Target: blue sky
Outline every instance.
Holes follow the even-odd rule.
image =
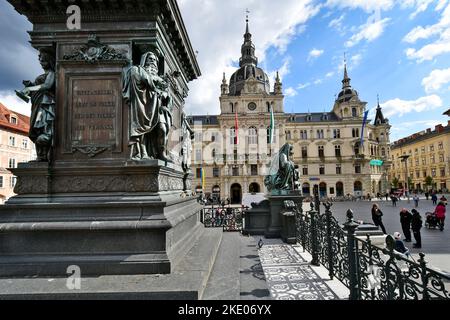
[[[368,102],[368,109],[376,107],[378,93],[382,107],[392,124],[391,141],[442,123],[447,123],[447,117],[441,114],[450,107],[450,0],[278,0],[233,0],[229,1],[209,0],[178,0],[180,8],[202,71],[202,77],[192,83],[186,107],[189,114],[217,114],[219,110],[220,83],[224,71],[229,78],[236,68],[245,29],[245,9],[250,9],[250,28],[261,66],[273,80],[276,71],[280,69],[285,95],[285,112],[314,112],[331,111],[335,95],[340,91],[345,52],[353,87],[359,92],[361,99]],[[11,43],[11,47],[3,46],[0,50],[0,102],[20,112],[29,113],[29,108],[14,97],[13,90],[21,88],[21,79],[34,79],[40,71],[36,53],[29,45],[26,31],[31,29],[31,24],[13,10],[5,0],[0,0],[0,38],[2,43]]]

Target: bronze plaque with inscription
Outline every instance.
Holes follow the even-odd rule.
[[[92,158],[111,158],[113,153],[118,153],[122,152],[122,118],[123,107],[121,91],[121,77],[120,73],[114,74],[74,74],[66,72],[67,98],[64,112],[65,134],[65,138],[63,152],[73,154],[79,153],[85,157]]]

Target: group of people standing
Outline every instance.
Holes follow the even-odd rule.
[[[421,229],[423,225],[422,217],[417,209],[418,204],[418,200],[414,199],[416,207],[409,212],[406,208],[402,208],[400,212],[400,222],[402,229],[404,237],[404,242],[412,242],[411,236],[414,235],[415,242],[413,245],[414,248],[422,248],[421,233]],[[382,221],[383,213],[379,208],[378,204],[373,204],[372,209],[372,217],[373,223],[377,226],[382,230],[384,234],[387,234],[386,229]],[[444,201],[440,201],[436,207],[434,213],[439,221],[439,227],[442,232],[444,228],[444,224],[446,209],[446,205]],[[397,242],[400,241],[401,237],[400,233],[397,232],[393,234]],[[410,234],[412,229],[412,235]]]

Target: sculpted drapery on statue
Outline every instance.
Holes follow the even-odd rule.
[[[129,118],[129,143],[131,147],[131,159],[135,160],[158,159],[171,162],[167,155],[167,147],[169,131],[172,124],[172,100],[169,93],[168,81],[159,76],[158,68],[159,60],[155,53],[150,51],[142,55],[140,65],[129,68],[124,72],[123,79],[123,95],[130,107]]]
[[[271,163],[271,167],[268,175],[266,176],[264,181],[265,185],[269,191],[276,190],[293,190],[298,188],[299,172],[298,174],[297,168],[294,164],[292,160],[293,154],[293,146],[287,143],[280,150],[273,158]]]
[[[54,130],[55,108],[55,60],[54,53],[49,49],[40,49],[39,60],[41,65],[44,70],[44,74],[38,76],[34,82],[27,80],[23,81],[25,88],[21,91],[16,91],[18,96],[27,102],[31,99],[32,107],[30,121],[30,126],[29,137],[36,147],[37,161],[45,162],[49,160],[49,152],[52,145]]]
[[[189,173],[190,171],[191,158],[192,148],[192,141],[194,138],[194,132],[190,126],[187,119],[186,115],[183,111],[181,117],[182,124],[181,122],[182,134],[182,146],[181,150],[182,162],[182,168],[185,173]]]

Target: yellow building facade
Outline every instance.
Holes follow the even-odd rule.
[[[403,188],[406,184],[405,182],[409,180],[408,189],[417,190],[427,190],[432,189],[445,192],[450,188],[450,120],[445,127],[441,125],[436,126],[434,130],[430,129],[412,135],[394,142],[391,147],[391,154],[392,166],[389,174],[391,181],[398,181],[398,188]],[[432,177],[431,185],[427,185],[426,178]]]

